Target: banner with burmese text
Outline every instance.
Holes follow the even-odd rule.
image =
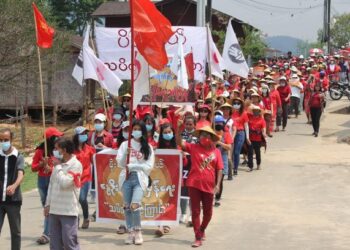
[[[181,175],[182,177],[182,156],[180,151],[176,150],[155,150],[155,164],[150,176],[152,180],[152,185],[146,191],[142,203],[142,225],[152,226],[165,225],[178,225],[180,213]],[[94,155],[94,163],[96,176],[95,180],[97,200],[96,215],[97,222],[110,223],[124,223],[123,197],[121,188],[118,182],[120,173],[122,169],[118,167],[116,160],[117,150],[106,149]]]

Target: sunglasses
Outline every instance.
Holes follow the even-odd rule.
[[[209,111],[205,109],[201,109],[203,110],[199,110],[199,113],[209,113]]]
[[[238,105],[242,103],[239,102],[235,102],[232,104]]]

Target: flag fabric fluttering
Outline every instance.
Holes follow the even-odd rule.
[[[179,39],[178,43],[178,47],[177,54],[175,54],[172,60],[170,69],[177,77],[177,85],[182,88],[187,89],[189,88],[188,83],[188,77],[187,70],[184,53],[183,46],[183,39]]]
[[[134,107],[135,109],[137,106],[141,101],[143,96],[145,95],[149,95],[150,91],[149,80],[149,72],[148,67],[149,67],[145,59],[138,53],[136,53],[135,60],[134,59],[135,71],[135,86],[137,86],[137,91],[134,91],[133,99]]]
[[[165,49],[165,45],[174,33],[171,28],[171,24],[169,20],[160,13],[153,3],[149,0],[136,0],[138,1],[133,1],[131,13],[132,13],[132,17],[133,25],[134,39],[136,46],[138,50],[152,68],[159,70],[163,69],[166,64],[167,64],[168,60],[167,54]]]
[[[81,49],[75,65],[72,73],[72,77],[79,83],[79,85],[83,86],[84,82],[83,62],[83,46]],[[89,39],[89,34],[86,32],[89,32],[90,28],[90,26],[88,23],[86,27],[87,27],[84,35],[84,44],[87,43],[88,44],[88,40],[87,41],[87,42],[85,40],[87,39]]]
[[[185,55],[185,61],[187,70],[188,78],[188,79],[193,80],[194,80],[194,64],[193,53],[191,50],[191,52]]]
[[[220,78],[223,79],[223,75],[222,71],[227,68],[226,67],[226,66],[223,59],[216,46],[212,38],[212,35],[209,29],[208,28],[209,35],[208,33],[209,51],[208,51],[210,54],[207,58],[209,64],[209,58],[210,56],[210,60],[211,74]]]
[[[117,97],[119,89],[123,82],[98,58],[96,56],[89,44],[89,40],[90,26],[88,26],[84,40],[83,45],[83,70],[84,80],[88,79],[92,79],[98,81],[102,88],[106,89],[109,93]]]
[[[242,77],[247,78],[249,72],[249,68],[237,39],[236,35],[234,31],[231,23],[232,19],[230,19],[228,23],[227,29],[224,46],[223,53],[223,58],[225,62],[226,68],[229,71],[234,74],[236,74]]]
[[[32,3],[32,5],[34,13],[35,24],[36,30],[36,42],[38,47],[43,48],[50,48],[52,47],[55,30],[47,24],[47,23],[44,17],[35,4],[36,3]]]

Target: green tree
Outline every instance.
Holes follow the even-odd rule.
[[[107,0],[49,0],[49,2],[52,7],[52,12],[59,27],[68,30],[72,31],[82,36],[87,22],[91,20],[91,15],[96,9],[99,6]]]
[[[346,14],[339,15],[334,17],[335,21],[336,20],[334,24],[332,25],[330,33],[332,46],[339,48],[342,46],[346,46],[350,41],[350,13],[346,13]]]
[[[239,41],[241,45],[241,47],[246,58],[250,55],[254,63],[265,56],[265,53],[267,46],[264,41],[263,41],[261,32],[252,27],[247,25],[243,25],[243,29],[245,36],[245,37],[243,41]]]

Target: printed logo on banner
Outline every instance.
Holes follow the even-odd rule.
[[[229,47],[228,54],[228,55],[230,59],[232,62],[242,64],[240,63],[245,63],[245,59],[240,47],[239,44],[233,44]]]
[[[180,183],[182,167],[181,154],[176,150],[156,150],[155,164],[151,173],[152,185],[146,191],[142,203],[142,223],[148,225],[160,225],[165,222],[169,225],[173,225],[178,223],[178,215],[180,191],[181,187]],[[95,165],[97,186],[97,196],[98,200],[97,211],[97,221],[106,222],[112,222],[116,220],[121,222],[125,220],[124,214],[122,190],[118,182],[121,169],[117,166],[116,157],[116,151],[111,154],[104,154],[103,152],[95,155]]]

